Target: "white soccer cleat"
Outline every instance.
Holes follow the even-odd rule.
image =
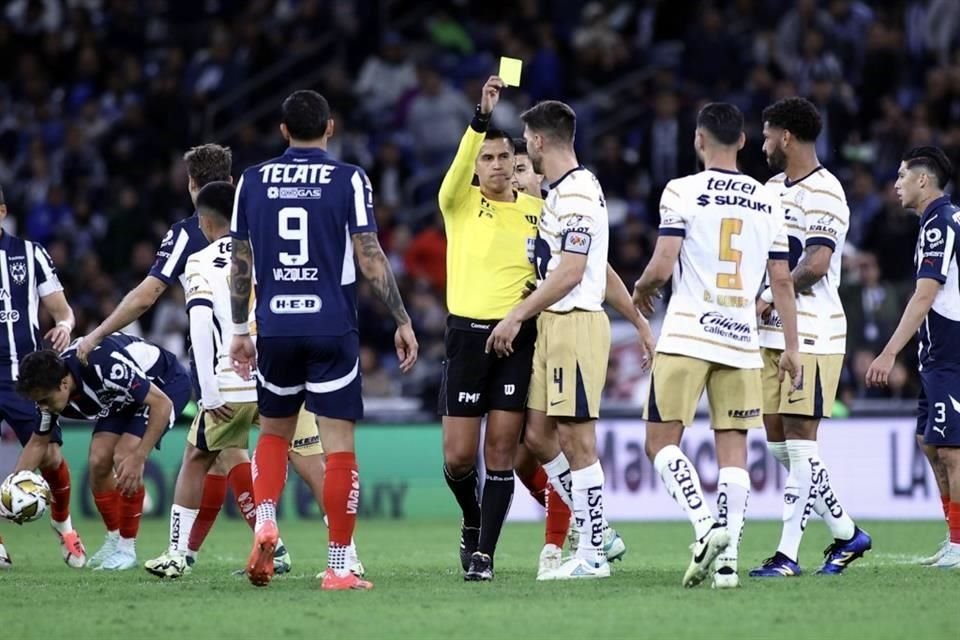
[[[559,569],[563,562],[562,557],[562,549],[554,544],[546,544],[540,553],[537,577],[538,580],[542,580],[545,575]]]
[[[352,538],[349,546],[348,546],[346,554],[346,564],[352,574],[359,578],[363,578],[365,575],[365,569],[359,558],[355,542]]]
[[[603,547],[608,562],[614,562],[622,559],[626,553],[627,548],[623,540],[617,531],[608,525],[604,531],[603,536],[604,545]]]
[[[691,545],[692,558],[682,582],[683,586],[688,588],[697,586],[706,578],[714,561],[729,543],[730,536],[726,529],[717,523],[700,539]]]
[[[946,548],[945,552],[941,556],[936,563],[930,566],[935,568],[960,570],[960,543],[949,543]]]
[[[713,580],[711,586],[715,589],[729,589],[738,588],[740,585],[736,564],[728,561],[724,562],[717,560],[714,566]]]
[[[102,546],[95,554],[88,559],[86,567],[95,569],[100,567],[106,558],[112,555],[116,549],[119,542],[119,532],[113,532],[106,535]]]
[[[137,561],[135,549],[125,548],[118,544],[117,548],[108,556],[103,561],[95,570],[100,571],[122,571],[132,569],[137,566]]]
[[[12,562],[8,553],[5,548],[4,544],[0,541],[0,570],[12,569]]]
[[[576,525],[576,521],[574,517],[571,517],[568,529],[567,536],[568,549],[571,554],[576,554],[579,544],[579,539],[580,537],[579,530]]]
[[[168,550],[159,557],[146,561],[143,565],[146,571],[160,578],[179,578],[184,576],[188,571],[187,559],[185,554],[176,552],[172,552]]]
[[[609,563],[605,560],[601,563],[591,563],[584,559],[578,556],[574,556],[565,561],[557,568],[537,577],[537,581],[568,580],[597,579],[610,577],[610,570]]]
[[[921,565],[931,566],[935,565],[948,550],[950,546],[949,536],[947,536],[941,543],[936,552],[931,556],[925,557],[918,561]]]

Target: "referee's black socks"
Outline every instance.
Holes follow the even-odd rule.
[[[513,469],[499,471],[487,469],[481,505],[482,521],[478,550],[493,557],[505,518],[509,510],[514,492],[514,473]]]
[[[444,465],[443,471],[447,483],[454,495],[462,511],[464,526],[472,528],[481,528],[481,510],[478,498],[478,477],[476,468],[472,467],[468,473],[458,478],[454,478],[448,468]]]

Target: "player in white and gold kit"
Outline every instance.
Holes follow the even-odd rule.
[[[837,574],[871,547],[870,537],[856,526],[831,487],[829,473],[818,452],[817,435],[820,420],[831,415],[841,373],[846,343],[846,319],[838,292],[844,244],[849,227],[850,213],[843,190],[837,178],[819,164],[814,144],[822,126],[816,106],[802,98],[786,98],[764,110],[764,151],[770,167],[783,171],[768,182],[768,186],[777,191],[786,215],[792,277],[797,295],[797,309],[803,379],[800,387],[794,391],[776,379],[776,362],[783,347],[782,327],[768,290],[762,292],[758,305],[760,338],[763,349],[763,410],[769,450],[789,471],[784,493],[783,529],[777,552],[750,574],[755,577],[787,577],[799,575],[798,553],[802,536],[812,512],[820,514],[827,523],[836,541],[825,551],[825,561],[818,573]]]
[[[528,401],[527,441],[540,458],[553,486],[571,502],[580,534],[577,554],[555,569],[538,574],[538,580],[601,578],[611,575],[604,548],[603,473],[597,454],[595,429],[610,350],[610,324],[602,306],[605,296],[609,235],[607,207],[597,177],[579,164],[573,147],[576,117],[572,109],[564,103],[546,100],[522,114],[527,151],[535,171],[551,182],[542,212],[533,254],[539,287],[497,324],[486,346],[502,355],[509,354],[522,322],[539,314],[532,375]],[[555,450],[551,458],[532,443],[554,442],[558,429],[563,451]]]
[[[755,180],[737,172],[737,153],[744,146],[743,115],[734,105],[711,102],[698,113],[694,148],[707,170],[668,182],[661,199],[660,235],[652,259],[635,286],[634,299],[643,312],[651,313],[653,298],[673,274],[673,291],[656,349],[648,401],[643,414],[647,422],[646,451],[669,492],[689,517],[696,533],[692,559],[682,582],[688,588],[703,582],[718,556],[714,587],[738,587],[737,554],[750,484],[746,468],[746,429],[762,427],[760,381],[761,364],[754,299],[767,271],[783,318],[787,347],[777,365],[780,378],[789,372],[791,381],[799,378],[794,293],[788,265],[788,250],[784,216],[776,195]],[[691,426],[703,388],[707,391],[719,465],[718,523],[703,495],[696,468],[679,447],[684,427]]]

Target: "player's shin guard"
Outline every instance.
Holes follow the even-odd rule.
[[[816,459],[816,442],[807,440],[788,440],[787,446],[790,457],[790,470],[784,490],[783,526],[778,551],[794,562],[798,562],[798,553],[803,534],[813,511],[819,492],[815,480],[813,464]]]
[[[546,493],[545,544],[552,544],[562,549],[570,525],[571,515],[570,509],[550,485]]]
[[[509,510],[514,492],[514,473],[512,469],[504,470],[495,470],[487,469],[481,505],[481,528],[479,540],[478,551],[493,557],[505,518]]]
[[[567,506],[572,512],[574,509],[572,494],[572,477],[569,463],[562,451],[556,458],[544,464],[543,467],[548,476],[549,482],[555,493]]]
[[[354,533],[359,505],[360,486],[357,462],[354,452],[334,452],[327,455],[326,472],[323,493],[323,506],[329,521],[329,536],[328,557],[329,567],[338,575],[345,575],[350,570],[347,566],[347,551]]]
[[[692,463],[677,445],[667,445],[654,457],[654,466],[661,478],[668,492],[681,507],[694,527],[696,539],[701,539],[707,534],[716,522],[705,500],[697,471]]]
[[[71,479],[69,468],[65,460],[61,459],[59,466],[54,469],[41,469],[43,477],[47,482],[51,489],[53,500],[51,507],[51,518],[54,528],[61,534],[69,533],[73,528],[70,518]]]
[[[118,490],[114,489],[110,491],[100,493],[94,492],[94,502],[108,532],[115,532],[119,530],[121,522],[120,501],[120,496]]]
[[[145,490],[142,485],[136,492],[129,496],[120,495],[120,525],[119,529],[121,538],[131,540],[135,539],[138,534],[142,513],[145,494]]]
[[[782,441],[778,442],[771,441],[767,441],[766,445],[769,452],[785,469],[789,470],[790,466],[786,442]]]
[[[572,488],[574,508],[573,512],[576,518],[580,536],[578,549],[576,555],[596,567],[606,563],[604,548],[604,536],[603,497],[604,475],[600,462],[598,461],[583,469],[572,471]]]
[[[254,500],[254,487],[250,462],[243,462],[233,467],[227,477],[227,481],[233,494],[235,504],[246,523],[253,529],[256,523],[256,506]]]
[[[287,473],[287,454],[290,443],[284,438],[274,434],[261,434],[254,454],[252,470],[255,500],[257,508],[256,531],[266,522],[276,522],[276,507],[285,484]]]
[[[718,558],[719,562],[736,567],[739,545],[741,540],[750,489],[750,480],[748,472],[744,469],[736,467],[724,467],[719,470],[717,504],[720,524],[726,528],[730,537],[730,541]]]
[[[205,477],[201,500],[201,504],[192,527],[189,529],[187,547],[192,551],[199,551],[217,518],[225,499],[227,480],[224,476],[208,473]]]
[[[456,479],[445,465],[443,469],[445,479],[447,484],[461,508],[464,526],[471,528],[481,528],[481,510],[478,495],[478,477],[476,468],[472,467],[468,473]]]

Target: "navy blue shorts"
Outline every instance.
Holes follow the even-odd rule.
[[[0,385],[0,419],[10,425],[21,444],[25,446],[39,425],[40,419],[40,414],[35,403],[17,393],[11,385]],[[58,423],[50,433],[50,442],[62,445],[62,432]]]
[[[918,400],[917,434],[923,436],[924,444],[936,447],[960,447],[960,368],[944,367],[932,369],[928,368],[920,372],[922,387]]]
[[[297,415],[305,401],[307,410],[319,416],[335,419],[357,421],[363,417],[363,407],[359,366],[359,336],[356,331],[342,336],[310,336],[306,337],[260,336],[257,341],[258,408],[261,416],[273,418],[284,418]]]
[[[98,419],[95,424],[93,433],[106,432],[118,435],[129,434],[142,438],[146,431],[149,409],[148,405],[131,405],[118,412]],[[154,382],[169,398],[173,404],[173,409],[168,427],[164,434],[173,428],[175,422],[191,399],[192,386],[189,374],[181,368],[179,373],[168,382]]]

